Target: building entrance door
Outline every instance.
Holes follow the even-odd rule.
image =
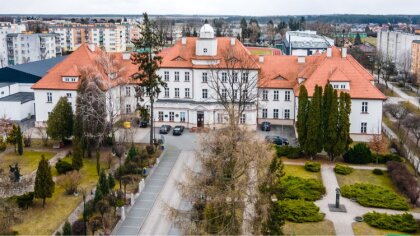
[[[200,128],[204,127],[204,112],[202,111],[198,111],[197,114],[197,127]]]

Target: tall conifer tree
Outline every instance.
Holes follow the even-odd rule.
[[[308,98],[308,94],[305,86],[303,85],[299,87],[298,107],[297,122],[296,122],[298,137],[299,145],[304,148],[307,135],[307,127],[308,107],[309,103]]]
[[[309,106],[308,118],[307,125],[307,136],[304,147],[305,152],[312,158],[318,153],[322,151],[323,146],[322,127],[322,87],[316,85],[312,99]]]
[[[42,154],[42,158],[39,163],[36,175],[34,190],[34,196],[43,200],[43,207],[45,206],[45,202],[46,198],[51,198],[55,188],[55,184],[53,180],[50,167],[48,163],[48,162]]]

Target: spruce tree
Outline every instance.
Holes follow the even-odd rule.
[[[83,162],[82,153],[79,142],[78,141],[74,141],[73,146],[72,164],[73,169],[77,170],[78,172],[83,166]]]
[[[23,153],[23,139],[21,129],[19,125],[17,127],[16,141],[17,143],[17,150],[19,155],[22,155]]]
[[[312,99],[309,106],[308,118],[307,125],[307,136],[304,147],[304,151],[312,158],[318,153],[322,151],[323,146],[322,127],[322,87],[316,86]]]
[[[325,121],[324,130],[324,149],[328,154],[329,157],[332,161],[339,154],[337,149],[338,135],[338,102],[337,91],[333,89],[331,85],[326,86],[326,92],[328,89],[328,93],[331,93],[331,98],[328,105],[324,109],[328,109],[328,113],[324,110],[324,116],[326,117]]]
[[[101,173],[98,182],[97,190],[98,188],[104,196],[108,195],[110,190],[109,185],[109,183],[104,170],[101,170]]]
[[[298,137],[299,145],[304,148],[307,135],[307,127],[308,107],[309,102],[308,99],[308,94],[305,86],[303,85],[299,87],[298,107],[297,122],[296,122]]]
[[[17,138],[18,134],[18,126],[14,124],[13,124],[12,128],[8,134],[6,139],[7,143],[12,144],[14,147],[14,151],[17,152],[17,145],[18,141],[17,143],[18,137]]]
[[[96,166],[97,174],[100,175],[101,168],[100,167],[100,153],[98,149],[96,152]]]
[[[63,231],[62,235],[65,236],[73,235],[72,233],[72,229],[71,224],[67,221],[66,221],[63,227]]]
[[[107,179],[109,188],[111,191],[115,186],[116,185],[115,180],[112,175],[113,174],[109,174],[108,177],[108,181]]]
[[[59,139],[64,142],[66,138],[72,137],[73,123],[73,114],[71,106],[66,97],[61,97],[56,105],[50,114],[48,118],[47,125],[47,132],[50,137],[54,139]]]
[[[51,198],[55,188],[55,184],[53,180],[50,167],[48,163],[48,162],[42,154],[42,158],[39,163],[36,175],[34,190],[34,194],[35,198],[38,198],[43,200],[43,207],[45,206],[45,202],[46,198]]]

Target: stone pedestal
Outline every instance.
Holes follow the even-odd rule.
[[[131,206],[134,205],[134,195],[135,194],[131,193],[130,198],[130,204]]]
[[[336,204],[328,204],[329,210],[332,212],[341,212],[346,213],[347,211],[345,206],[343,205],[341,203],[337,209]]]
[[[123,207],[125,206],[121,207],[121,220],[124,221],[126,217],[125,212],[125,207]]]

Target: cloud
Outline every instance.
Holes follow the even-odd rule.
[[[315,0],[235,0],[74,0],[70,1],[52,0],[1,0],[0,14],[14,14],[18,13],[23,14],[140,14],[143,12],[147,12],[151,14],[199,14],[222,15],[298,15],[341,14],[420,14],[420,7],[419,0]]]

